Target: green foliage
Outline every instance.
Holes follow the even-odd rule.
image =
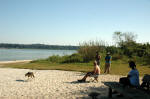
[[[114,31],[113,38],[116,42],[116,44],[120,47],[121,47],[125,44],[124,43],[132,42],[136,42],[137,35],[131,32],[127,32],[123,33],[119,31],[116,31],[115,33]]]
[[[73,54],[69,56],[64,56],[64,60],[60,63],[79,63],[83,62],[83,59],[81,55],[77,53],[76,53],[74,54]]]
[[[83,62],[88,62],[95,59],[96,51],[100,51],[98,52],[103,53],[105,50],[104,51],[105,45],[104,46],[105,43],[101,41],[102,42],[94,41],[88,41],[90,42],[85,42],[81,44],[80,45],[80,49],[79,47],[78,52],[83,58]]]
[[[114,38],[116,42],[118,45],[118,47],[112,52],[115,52],[115,54],[120,54],[116,51],[119,49],[121,50],[122,55],[127,56],[128,56],[129,59],[133,59],[141,63],[142,64],[150,64],[150,60],[149,62],[150,56],[150,44],[148,43],[146,44],[136,43],[135,38],[138,36],[130,32],[126,33],[119,32],[115,32],[114,34]],[[112,51],[112,48],[109,48],[110,51]]]
[[[121,49],[123,53],[123,54],[129,57],[131,57],[137,53],[135,53],[137,45],[135,42],[124,42],[122,46],[121,45]]]
[[[78,49],[78,53],[72,54],[73,55],[57,56],[52,56],[48,58],[45,60],[38,60],[39,62],[43,62],[47,61],[53,63],[78,63],[87,62],[85,63],[95,60],[96,50],[97,52],[98,50],[102,57],[101,61],[104,61],[105,54],[108,52],[110,52],[112,56],[112,59],[113,61],[122,60],[125,62],[127,62],[129,60],[133,60],[138,62],[138,63],[147,65],[150,64],[150,60],[149,62],[150,56],[150,45],[149,43],[145,44],[137,43],[134,41],[134,35],[130,33],[130,35],[127,33],[121,34],[121,32],[117,33],[119,34],[116,34],[120,36],[118,37],[120,41],[118,42],[119,46],[106,46],[104,42],[102,41],[93,41],[85,42],[81,44],[80,43],[80,48]],[[131,34],[131,38],[130,36]],[[126,37],[123,37],[124,36]]]
[[[60,56],[58,55],[55,55],[51,56],[45,60],[53,63],[58,63],[62,61],[64,59]]]
[[[111,55],[119,53],[120,51],[117,47],[113,46],[108,46],[107,48],[106,46],[106,50],[105,48],[106,52],[110,52],[111,54]]]
[[[36,60],[36,62],[43,62],[56,63],[82,63],[83,61],[83,59],[80,54],[76,53],[73,53],[75,54],[62,56],[56,55],[51,56],[44,60]]]
[[[112,56],[112,60],[115,61],[120,60],[118,61],[123,60],[125,62],[130,61],[128,60],[133,60],[140,64],[149,65],[150,63],[149,58],[150,60],[150,44],[148,43],[144,44],[138,43],[137,44],[135,40],[136,36],[136,35],[130,32],[125,33],[119,32],[115,32],[114,35],[114,39],[115,39],[118,46],[106,46],[105,42],[103,41],[92,41],[81,43],[77,53],[71,55],[59,56],[52,56],[48,58],[45,60],[37,60],[37,62],[41,62],[42,63],[46,62],[57,63],[81,63],[85,62],[87,63],[91,61],[95,60],[96,50],[97,52],[98,50],[102,57],[101,61],[104,61],[105,54],[108,52],[110,52]]]
[[[36,62],[41,63],[48,62],[44,59],[37,59],[39,60],[34,60],[29,63],[38,63]]]
[[[113,54],[112,59],[113,61],[120,60],[123,58],[123,55],[117,54]]]

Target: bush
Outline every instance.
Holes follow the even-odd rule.
[[[62,57],[58,55],[55,55],[51,56],[45,60],[53,63],[58,63],[62,61]]]
[[[62,63],[74,63],[79,62],[77,63],[82,62],[83,62],[83,58],[81,57],[82,56],[77,53],[73,54],[69,56],[63,56],[64,61],[63,59]]]
[[[144,65],[149,65],[150,63],[150,56],[145,56],[141,58],[143,66]]]
[[[114,46],[107,46],[106,48],[106,52],[110,52],[111,54],[112,55],[118,53],[119,53],[120,50],[116,47]]]
[[[112,60],[115,60],[113,61],[118,60],[119,60],[123,58],[123,56],[119,54],[115,54],[112,56]]]
[[[98,51],[102,53],[105,51],[104,48],[104,44],[101,40],[101,42],[95,41],[88,41],[90,42],[85,42],[81,44],[80,43],[80,47],[78,51],[78,52],[83,58],[83,62],[88,62],[94,59],[95,59],[96,51]]]
[[[83,58],[81,57],[82,56],[77,53],[74,53],[76,54],[62,56],[57,55],[51,56],[44,61],[46,61],[54,63],[70,63],[83,62]]]
[[[43,63],[47,61],[44,59],[37,59],[39,60],[34,60],[29,63],[37,63],[35,62]]]

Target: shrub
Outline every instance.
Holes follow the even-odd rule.
[[[51,56],[45,60],[53,63],[57,63],[61,62],[62,58],[62,57],[58,55],[55,55]]]
[[[118,60],[119,60],[123,58],[123,56],[119,54],[115,54],[112,56],[112,60],[115,60],[113,61]]]
[[[83,61],[86,62],[88,62],[94,59],[96,54],[96,51],[98,51],[102,53],[106,50],[104,50],[104,45],[102,44],[105,44],[101,41],[102,42],[94,41],[88,41],[90,42],[85,42],[81,44],[80,43],[80,47],[78,51],[78,53],[83,57]]]
[[[63,59],[62,63],[74,63],[79,62],[77,63],[82,62],[83,62],[83,60],[82,56],[77,53],[71,55],[69,56],[63,56],[64,61]]]
[[[118,53],[119,53],[119,49],[117,47],[113,46],[107,46],[106,48],[106,52],[110,52],[111,54],[112,55]]]
[[[37,59],[39,60],[34,60],[29,63],[35,63],[37,62],[42,63],[47,61],[44,59]]]

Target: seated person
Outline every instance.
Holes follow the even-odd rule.
[[[125,86],[130,86],[139,87],[140,83],[139,85],[139,73],[137,69],[136,68],[135,62],[134,61],[130,61],[129,64],[130,69],[131,67],[131,71],[129,72],[127,77],[120,78],[120,81],[119,82],[123,84]]]
[[[78,82],[85,82],[87,77],[91,76],[92,75],[99,75],[100,74],[100,70],[99,66],[98,66],[96,61],[94,61],[94,70],[92,72],[88,72],[81,80],[78,80]],[[94,78],[98,81],[98,78],[97,80],[98,77]]]

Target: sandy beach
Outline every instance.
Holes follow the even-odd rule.
[[[92,99],[87,95],[92,92],[97,92],[101,94],[97,97],[107,97],[108,91],[108,87],[103,84],[102,82],[109,81],[118,81],[120,77],[121,76],[111,75],[100,75],[99,77],[99,81],[98,83],[94,82],[89,82],[89,80],[88,78],[86,83],[78,83],[77,80],[82,78],[84,74],[80,72],[63,71],[53,70],[35,70],[21,69],[1,68],[0,69],[0,99],[2,98],[3,99]],[[27,80],[28,79],[24,76],[28,71],[34,72],[36,78]]]
[[[4,64],[17,63],[26,63],[31,61],[33,60],[17,60],[13,61],[0,61],[0,65]]]

